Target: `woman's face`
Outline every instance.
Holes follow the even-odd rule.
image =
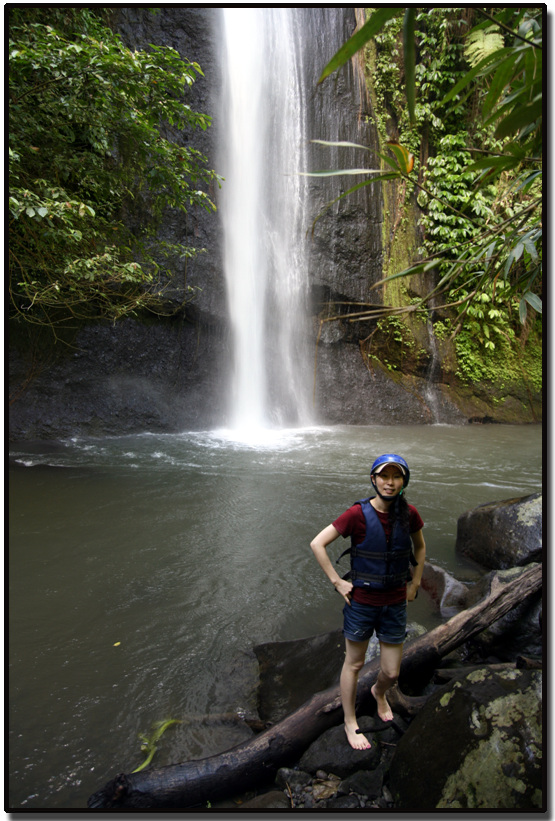
[[[400,491],[403,487],[404,481],[402,472],[397,466],[393,465],[386,465],[378,474],[374,474],[374,479],[378,490],[382,496],[394,498]]]

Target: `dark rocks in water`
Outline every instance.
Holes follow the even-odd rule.
[[[299,764],[301,769],[313,774],[321,770],[333,773],[341,778],[345,778],[360,769],[371,770],[378,766],[380,759],[380,750],[379,743],[373,734],[367,733],[367,737],[372,746],[367,750],[354,750],[347,742],[344,726],[340,725],[329,729],[313,742],[300,759]],[[362,717],[358,720],[361,726],[365,723],[370,723],[372,719],[367,717]]]
[[[542,656],[543,644],[542,615],[542,590],[531,596],[476,636],[462,648],[462,654],[466,661],[494,658],[503,661],[515,661],[519,655]],[[467,606],[471,607],[480,600],[490,594],[492,590],[499,582],[506,583],[523,571],[520,567],[499,571],[493,571],[482,578],[469,595]]]
[[[308,787],[312,782],[312,776],[308,773],[300,769],[285,768],[281,768],[276,775],[276,785],[284,789],[288,789],[300,791]]]
[[[469,587],[456,579],[442,568],[426,561],[421,583],[422,588],[428,595],[442,617],[449,618],[467,606]]]
[[[429,811],[436,809],[501,809],[537,811],[542,805],[542,725],[541,672],[509,670],[497,672],[482,668],[456,680],[432,695],[399,743],[390,767],[390,785],[398,810]]]
[[[467,674],[462,673],[441,689],[430,683],[426,689],[432,693],[422,711],[411,723],[395,713],[394,721],[400,732],[391,726],[384,732],[368,732],[364,726],[376,726],[376,717],[362,716],[359,722],[373,746],[370,751],[353,751],[346,742],[343,725],[328,729],[308,748],[295,766],[278,771],[275,787],[283,790],[294,808],[332,811],[354,809],[435,809],[437,802],[444,801],[441,807],[482,808],[503,808],[534,809],[541,805],[541,673],[509,667],[498,671],[483,665]],[[257,657],[265,659],[260,682],[265,689],[266,709],[270,715],[273,709],[269,701],[275,691],[278,699],[276,714],[281,716],[290,701],[279,696],[279,684],[291,688],[301,669],[312,671],[313,685],[318,690],[318,672],[329,670],[329,660],[321,664],[322,653],[326,647],[337,667],[333,675],[337,675],[343,655],[340,630],[329,634],[298,641],[268,644],[256,648]],[[492,631],[491,644],[481,645],[481,635],[470,647],[463,647],[463,655],[487,653],[503,656],[503,647],[512,649],[511,660],[523,652],[541,655],[541,650],[517,630],[524,622],[522,615],[510,613],[482,634]],[[453,602],[469,607],[488,594],[497,583],[522,570],[516,569],[489,574],[472,587],[452,585],[449,579],[441,577],[442,599],[445,591],[453,590],[454,599],[444,598],[444,606],[455,606]],[[427,762],[429,756],[439,767],[445,762],[445,789],[435,797],[427,787],[431,778]],[[419,805],[412,802],[413,786],[408,786],[402,795],[397,783],[405,780],[405,771],[401,772],[401,760],[420,786]],[[480,781],[484,768],[482,755],[492,761],[490,782]],[[427,737],[420,736],[420,720],[432,710]],[[272,677],[272,658],[279,670],[276,687],[262,681]],[[461,712],[469,724],[463,733],[456,722]],[[478,750],[471,753],[467,743],[474,736]]]
[[[468,595],[466,606],[470,606],[489,594],[497,581],[508,581],[523,566],[542,560],[542,493],[483,505],[466,512],[458,519],[456,551],[484,567],[499,569],[484,576]],[[521,653],[537,656],[542,655],[542,591],[529,598],[466,645],[464,651],[466,660],[490,658],[494,656],[502,661],[513,660]]]
[[[541,561],[542,553],[542,493],[537,493],[528,496],[485,504],[466,512],[459,517],[457,525],[456,552],[476,562],[484,568],[493,569],[505,569],[511,567],[524,565],[533,561]]]
[[[338,681],[344,658],[344,641],[341,629],[328,633],[297,640],[266,643],[253,648],[260,668],[259,713],[262,720],[275,723],[307,701],[314,693],[332,686]]]
[[[353,793],[366,796],[371,799],[377,798],[381,795],[384,781],[384,768],[380,765],[376,769],[370,770],[358,770],[341,782],[339,791],[348,795]]]
[[[277,790],[273,790],[257,796],[237,806],[237,809],[250,811],[259,810],[291,809],[291,804],[286,794],[282,791]]]

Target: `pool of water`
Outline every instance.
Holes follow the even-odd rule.
[[[368,468],[379,453],[401,452],[412,469],[407,497],[423,517],[429,558],[463,580],[475,581],[477,571],[455,555],[456,517],[473,506],[541,491],[542,426],[440,426],[324,427],[254,432],[213,431],[12,444],[9,478],[9,657],[10,751],[9,806],[14,809],[85,808],[87,797],[117,773],[131,771],[143,761],[138,734],[148,734],[154,721],[195,716],[197,720],[168,729],[153,764],[207,756],[239,742],[236,729],[201,718],[236,708],[225,686],[226,671],[237,654],[261,642],[300,638],[340,627],[342,602],[316,564],[309,546],[312,537],[360,497],[370,494]],[[439,620],[424,595],[410,609],[408,617],[432,628]],[[332,548],[335,557],[347,546],[341,539]]]

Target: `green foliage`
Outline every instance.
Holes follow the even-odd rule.
[[[455,339],[458,369],[457,374],[462,381],[470,384],[484,382],[492,384],[500,396],[508,388],[523,381],[538,393],[542,388],[541,343],[536,335],[533,342],[523,347],[510,329],[500,332],[494,348],[485,347],[473,334],[470,326],[465,326]]]
[[[418,367],[422,360],[426,360],[427,352],[417,344],[417,340],[413,331],[407,322],[399,316],[390,315],[378,320],[376,327],[378,345],[381,352],[379,358],[371,353],[371,357],[381,362],[389,371],[395,371],[405,367],[407,360],[411,360],[414,367]],[[427,321],[427,316],[417,314],[416,318],[418,322]]]
[[[496,211],[496,187],[492,185],[475,189],[474,184],[476,175],[468,170],[467,133],[444,134],[438,139],[436,155],[429,157],[425,172],[425,188],[420,189],[417,199],[423,212],[421,221],[425,237],[422,252],[426,255],[439,255],[443,258],[438,261],[437,270],[442,274],[449,272],[453,260],[457,260],[461,246],[476,239],[479,243],[485,224],[497,224],[504,213]]]
[[[465,47],[465,56],[471,66],[474,67],[493,53],[504,47],[504,43],[503,36],[497,31],[495,27],[491,26],[486,29],[479,29],[474,31],[469,34]]]
[[[511,342],[515,337],[514,331],[508,320],[506,312],[497,307],[492,293],[481,291],[468,305],[467,315],[468,319],[465,325],[465,330],[478,345],[493,351],[496,347],[495,338],[502,336]],[[468,297],[467,293],[463,291],[463,298]],[[502,290],[501,286],[498,290]]]
[[[431,270],[439,272],[439,283],[424,299],[434,301],[458,287],[467,288],[455,329],[459,331],[467,315],[468,304],[488,287],[502,282],[507,303],[518,295],[520,321],[526,321],[528,305],[541,312],[542,224],[541,192],[542,152],[542,7],[510,7],[495,10],[495,15],[474,7],[479,22],[469,31],[462,14],[470,8],[435,7],[402,17],[400,9],[384,18],[383,11],[374,11],[368,23],[334,57],[322,76],[344,64],[354,45],[361,49],[364,29],[372,39],[375,53],[378,123],[382,136],[393,116],[396,131],[394,143],[426,161],[421,169],[415,163],[418,178],[399,162],[380,175],[373,169],[372,178],[352,187],[340,196],[346,196],[364,185],[396,178],[405,182],[408,194],[415,187],[419,205],[425,210],[426,258],[389,278],[403,277]],[[417,43],[418,62],[412,67],[414,51],[408,39]],[[473,65],[464,60],[464,45]],[[404,57],[399,56],[402,40]]]
[[[522,381],[535,391],[542,391],[541,321],[532,323],[528,320],[525,330],[526,334],[519,338],[517,332],[519,327],[518,314],[518,301],[514,299],[509,303],[511,311],[506,310],[507,299],[498,292],[509,287],[499,283],[495,294],[492,287],[477,294],[468,307],[467,319],[454,340],[457,358],[457,375],[464,383],[473,384],[482,382],[491,383],[501,395],[505,389]],[[453,333],[453,324],[451,320],[434,322],[434,332],[437,339],[448,339]]]
[[[130,51],[91,7],[22,7],[10,9],[9,48],[9,214],[10,248],[9,265],[10,313],[26,321],[56,327],[74,319],[117,318],[160,306],[161,288],[171,273],[170,260],[179,265],[196,251],[185,245],[167,245],[157,240],[157,229],[168,208],[185,212],[195,208],[215,210],[207,191],[218,175],[206,168],[206,159],[188,143],[191,132],[209,127],[209,117],[194,112],[187,103],[188,89],[202,72],[198,65],[183,59],[171,48],[150,46],[148,51]]]

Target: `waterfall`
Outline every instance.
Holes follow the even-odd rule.
[[[222,8],[222,120],[220,168],[224,178],[220,200],[224,263],[232,337],[233,372],[230,393],[230,420],[232,428],[251,429],[308,424],[311,414],[310,338],[306,328],[307,281],[306,232],[311,217],[307,204],[307,186],[299,171],[306,170],[301,55],[299,40],[301,26],[295,24],[296,8]]]
[[[430,361],[425,376],[424,398],[429,409],[433,423],[438,425],[441,421],[441,412],[437,388],[436,385],[441,369],[441,361],[438,350],[437,341],[433,328],[433,324],[430,318],[427,322],[427,327],[430,350]]]

